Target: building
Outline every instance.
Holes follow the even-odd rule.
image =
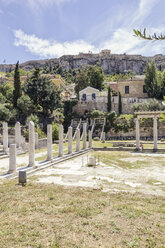
[[[102,91],[102,92],[97,89],[89,86],[79,92],[79,100],[77,104],[73,107],[73,111],[78,113],[78,114],[82,115],[86,113],[90,112],[94,110],[99,110],[105,112],[107,112],[107,91]]]

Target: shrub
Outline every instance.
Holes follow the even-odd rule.
[[[52,125],[52,136],[53,140],[58,140],[59,138],[59,125],[58,124],[53,122]]]
[[[33,121],[36,128],[40,127],[39,126],[39,118],[35,115],[31,114],[27,119],[26,123],[27,125],[27,127],[30,121]]]
[[[105,112],[103,112],[98,110],[94,110],[89,114],[91,118],[95,118],[104,117],[105,116]]]
[[[163,110],[165,109],[165,105],[162,105],[158,100],[154,99],[151,99],[142,103],[137,103],[133,105],[133,111],[152,111]]]

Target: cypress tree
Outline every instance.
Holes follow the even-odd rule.
[[[112,88],[108,87],[108,98],[107,109],[109,113],[111,110],[111,89]]]
[[[14,75],[14,83],[13,98],[13,105],[16,109],[17,107],[17,102],[18,98],[22,97],[21,96],[21,84],[20,80],[19,65],[19,60],[16,64]]]
[[[122,113],[122,106],[121,95],[119,91],[119,103],[118,107],[119,115]]]

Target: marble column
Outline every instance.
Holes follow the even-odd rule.
[[[59,125],[59,157],[63,157],[63,125]]]
[[[35,165],[35,127],[33,122],[31,120],[29,123],[29,165],[27,166],[31,167]]]
[[[21,145],[21,129],[20,122],[17,122],[15,125],[15,140],[16,146],[18,149]]]
[[[35,149],[38,149],[38,141],[39,143],[38,138],[38,134],[39,133],[35,132]]]
[[[86,145],[87,133],[86,135],[87,129],[87,124],[85,123],[83,123],[83,149],[86,149]]]
[[[102,142],[105,143],[105,132],[103,132],[102,137]]]
[[[3,151],[7,153],[8,151],[8,123],[7,122],[3,122]]]
[[[81,129],[77,128],[76,139],[76,152],[80,152],[80,130]]]
[[[16,144],[11,144],[9,148],[9,169],[8,173],[12,173],[16,172]]]
[[[72,154],[72,127],[69,127],[68,130],[68,154]]]
[[[52,156],[53,158],[52,153],[52,125],[50,124],[48,125],[47,126],[47,160],[50,160],[48,161],[52,160]]]
[[[89,148],[92,148],[92,131],[90,129],[88,134],[89,142]]]
[[[140,149],[140,125],[138,117],[136,120],[136,148],[139,149]]]
[[[154,117],[153,120],[153,131],[154,145],[154,149],[157,149],[157,142],[158,136],[157,123],[157,117]]]

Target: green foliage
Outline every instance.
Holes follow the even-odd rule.
[[[129,71],[125,71],[122,75],[122,73],[118,73],[111,75],[108,74],[104,76],[104,80],[105,82],[109,82],[111,81],[116,82],[125,80],[133,78],[135,76],[135,72],[134,72],[130,70],[127,70]]]
[[[133,111],[152,111],[163,110],[165,109],[165,105],[162,105],[158,100],[154,99],[151,99],[142,103],[137,103],[133,105]]]
[[[112,112],[107,114],[106,123],[105,132],[109,131],[109,129],[113,128],[115,132],[124,131],[124,132],[128,132],[129,130],[134,128],[135,124],[134,120],[134,116],[132,115],[123,115],[117,116],[117,115],[114,111]]]
[[[50,63],[49,65],[45,66],[42,71],[43,74],[56,74],[61,75],[62,79],[63,77],[65,81],[67,84],[70,84],[74,82],[74,76],[76,75],[76,71],[78,71],[73,69],[66,70],[62,68],[59,64],[55,64],[53,67]]]
[[[119,116],[122,112],[122,104],[121,95],[119,91],[119,103],[118,108]]]
[[[32,107],[33,107],[30,97],[27,95],[23,95],[19,98],[18,98],[17,102],[17,106],[20,111],[22,115],[27,116],[32,112]]]
[[[20,68],[19,67],[19,72],[20,76],[24,76],[28,75],[29,71],[26,71]],[[14,77],[14,71],[13,71],[10,73],[12,77],[13,75]]]
[[[77,100],[67,100],[69,101],[65,101],[64,104],[64,121],[63,123],[64,127],[64,131],[66,132],[68,128],[69,124],[70,126],[71,121],[75,116],[75,112],[74,114],[72,110],[73,106],[75,106],[77,104]]]
[[[1,98],[3,94],[3,97],[5,97],[5,102],[12,103],[13,101],[13,90],[10,84],[8,83],[2,83],[4,84],[0,84],[0,88]]]
[[[161,76],[156,67],[155,62],[156,61],[152,61],[151,64],[147,63],[146,66],[145,80],[144,80],[147,92],[149,97],[154,98],[160,99],[162,98],[161,91]]]
[[[38,135],[38,136],[40,139],[45,138],[46,138],[46,136],[45,132],[40,129],[42,128],[36,127],[35,130],[36,133],[37,131]]]
[[[37,115],[35,115],[31,114],[27,119],[26,123],[28,127],[29,122],[32,121],[33,121],[36,128],[40,127],[39,126],[39,117],[38,119]]]
[[[20,98],[22,93],[21,92],[21,84],[20,80],[19,67],[19,62],[17,62],[16,65],[14,73],[14,83],[13,98],[13,105],[16,109],[17,107],[17,102],[18,98]]]
[[[64,116],[61,109],[56,109],[53,113],[54,118],[56,123],[61,124],[62,124],[64,120]]]
[[[87,75],[89,79],[89,85],[92,87],[97,89],[101,91],[104,87],[103,83],[104,81],[104,74],[103,70],[100,66],[96,65],[94,66],[89,66],[87,70]]]
[[[95,66],[90,66],[86,68],[84,68],[80,70],[76,73],[75,80],[75,85],[76,83],[75,90],[76,94],[80,93],[78,92],[80,91],[88,86],[94,87],[95,88],[101,90],[104,88],[104,73],[102,68],[97,65],[93,65]]]
[[[108,98],[107,109],[109,113],[111,110],[111,89],[112,88],[108,87]]]
[[[24,92],[29,96],[32,101],[34,106],[35,106],[35,113],[41,112],[45,117],[51,115],[55,109],[61,107],[61,101],[60,92],[54,83],[46,76],[42,76],[40,75],[40,71],[37,67],[30,78],[29,76],[23,87]]]
[[[76,74],[75,79],[75,91],[78,96],[79,91],[80,91],[90,85],[89,83],[89,79],[87,75],[86,69],[82,69]]]
[[[3,121],[9,121],[12,115],[12,114],[8,107],[7,108],[7,104],[1,103],[0,104],[0,120]]]
[[[146,29],[145,27],[143,31],[134,29],[133,28],[134,36],[139,38],[141,39],[150,40],[152,41],[155,40],[163,40],[165,39],[165,35],[162,34],[158,35],[155,33],[152,35],[147,35],[146,33]]]
[[[89,115],[90,118],[95,118],[104,117],[105,116],[105,112],[104,112],[97,110],[93,110]]]
[[[53,122],[52,125],[52,136],[53,140],[58,140],[59,138],[59,125],[58,124]]]

